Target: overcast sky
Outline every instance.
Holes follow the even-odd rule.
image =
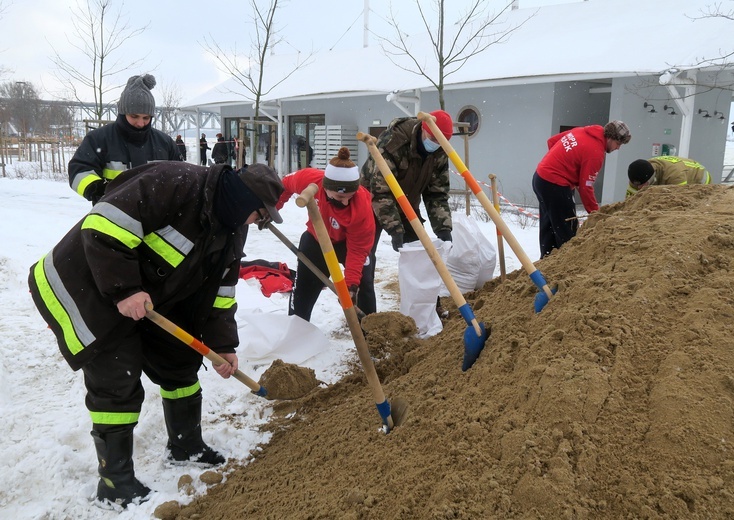
[[[119,75],[114,84],[123,84],[130,75],[148,72],[153,73],[159,83],[154,93],[160,95],[161,88],[176,89],[183,101],[193,98],[225,80],[227,76],[218,69],[216,61],[203,47],[204,38],[214,39],[224,49],[248,49],[253,26],[249,0],[234,0],[222,2],[195,2],[191,0],[112,0],[113,12],[120,10],[131,28],[149,26],[143,33],[125,42],[120,51],[112,55],[125,65],[139,58],[145,59],[143,64]],[[70,42],[78,44],[77,33],[72,24],[72,17],[78,3],[86,5],[86,0],[0,0],[3,9],[0,15],[0,68],[11,71],[0,77],[0,81],[29,81],[35,85],[43,99],[48,99],[60,92],[60,84],[53,74],[56,68],[51,59],[55,49],[65,60],[75,63],[81,69],[90,62]],[[362,14],[366,0],[285,0],[276,15],[276,24],[285,42],[276,46],[275,53],[284,54],[299,51],[360,48],[364,40],[364,21]],[[407,0],[370,0],[369,26],[372,31],[384,36],[390,35],[387,21],[391,3],[402,30],[410,35],[422,29],[414,2]],[[451,0],[448,4],[452,10],[447,16],[447,22],[455,22],[472,0]],[[534,7],[582,0],[520,0],[520,7]],[[487,0],[497,10],[511,0]],[[119,95],[119,90],[104,101],[114,102]],[[369,45],[379,45],[375,36],[369,36]]]

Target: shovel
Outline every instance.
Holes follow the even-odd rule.
[[[375,401],[378,412],[383,422],[385,433],[389,433],[395,426],[400,426],[406,417],[407,411],[407,402],[401,398],[394,399],[392,409],[385,396],[373,363],[351,298],[328,233],[316,203],[313,198],[319,187],[311,183],[296,199],[296,204],[300,207],[306,207],[311,221],[313,225],[338,297],[342,307],[360,359]]]
[[[431,131],[454,165],[460,172],[465,181],[482,205],[503,237],[508,243],[528,274],[531,280],[542,292],[536,294],[534,305],[535,312],[539,313],[545,306],[556,291],[549,288],[546,281],[541,272],[537,270],[491,202],[451,145],[435,124],[435,118],[431,115],[420,111],[416,117],[428,125]]]
[[[330,289],[334,294],[338,294],[332,281],[309,259],[279,230],[270,222],[264,227],[266,227],[282,241],[297,257],[305,265],[321,280],[324,285]],[[363,312],[355,305],[355,309],[360,320],[365,317],[365,313]]]
[[[485,327],[484,323],[478,323],[471,308],[464,298],[420,221],[392,172],[376,146],[376,137],[359,132],[356,139],[364,142],[402,210],[419,238],[461,314],[469,326],[464,332],[464,343],[465,349],[462,370],[466,371],[473,365],[484,347],[489,334]]]
[[[200,341],[196,339],[172,322],[155,311],[154,312],[152,303],[148,302],[145,304],[146,312],[146,317],[165,330],[192,348],[211,361],[214,365],[229,364],[226,360],[212,350]],[[234,372],[234,377],[246,385],[257,395],[263,397],[267,396],[267,390],[238,369]]]
[[[504,252],[504,243],[501,232],[498,227],[496,230],[498,247],[497,251],[499,256],[500,270],[501,281],[504,282],[506,277],[506,270]],[[491,182],[491,186],[493,205],[495,209],[499,214],[500,207],[498,193],[496,185],[496,175],[490,173],[489,177]]]

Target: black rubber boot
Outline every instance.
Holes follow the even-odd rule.
[[[227,461],[222,455],[205,444],[202,439],[201,424],[202,398],[201,393],[198,392],[192,396],[178,399],[163,399],[163,406],[165,421],[169,439],[167,446],[169,460],[177,462],[191,462],[210,466],[222,464]]]
[[[133,429],[131,427],[120,432],[104,433],[92,430],[91,434],[94,440],[99,464],[98,470],[100,477],[97,489],[97,498],[102,505],[111,504],[124,507],[132,503],[140,503],[148,500],[151,490],[137,479],[134,474],[134,466],[132,458],[133,448]]]

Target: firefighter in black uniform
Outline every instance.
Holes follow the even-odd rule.
[[[284,188],[277,174],[265,165],[253,165],[236,172],[224,164],[209,168],[185,163],[162,162],[145,165],[126,171],[109,184],[107,192],[92,209],[49,253],[31,267],[29,283],[34,302],[55,336],[64,357],[73,370],[82,369],[87,392],[86,404],[91,416],[93,438],[99,462],[98,501],[124,505],[145,500],[151,490],[135,478],[133,463],[133,429],[138,421],[145,393],[139,377],[144,373],[160,387],[168,436],[167,455],[170,460],[213,465],[224,463],[226,458],[202,441],[201,423],[202,392],[197,373],[202,363],[202,356],[144,318],[147,302],[228,361],[214,368],[225,379],[237,370],[237,332],[235,291],[248,223],[282,220],[274,207]]]
[[[156,83],[154,76],[147,74],[130,78],[118,101],[118,115],[116,121],[88,133],[68,164],[69,183],[78,194],[95,203],[104,195],[107,184],[125,170],[145,164],[150,161],[172,160],[181,161],[181,156],[171,137],[152,127],[152,120],[155,113],[155,101],[151,91]]]

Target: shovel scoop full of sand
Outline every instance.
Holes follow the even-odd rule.
[[[303,397],[319,386],[320,381],[316,379],[314,370],[309,368],[283,362],[283,361],[277,358],[271,365],[262,375],[258,383],[267,389],[267,399],[289,400],[296,399]]]

